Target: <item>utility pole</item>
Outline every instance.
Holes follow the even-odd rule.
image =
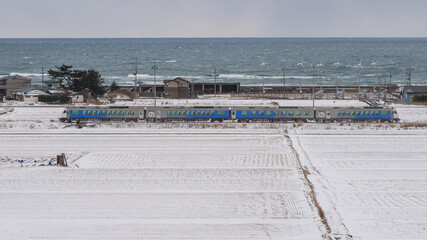
[[[360,91],[361,85],[360,78],[361,72],[360,74],[360,70],[359,68],[358,81],[358,91],[360,94],[361,89]]]
[[[391,94],[391,98],[393,98],[392,93],[392,79],[391,81],[392,77],[392,69],[389,69],[389,85],[388,90],[386,94],[389,92]]]
[[[262,95],[264,98],[265,90],[265,81],[264,77],[265,79],[264,67],[266,64],[263,60],[261,64],[262,72]]]
[[[377,94],[378,92],[377,96],[378,94],[377,98],[379,101],[380,97],[380,76],[378,76],[378,84],[377,82],[378,89]]]
[[[408,86],[411,86],[411,74],[413,69],[412,68],[408,68],[407,71],[407,76]]]
[[[286,75],[286,68],[284,67],[282,68],[283,74],[283,84],[284,82],[283,89],[284,99],[286,99],[286,80],[285,75],[286,77],[285,73]]]
[[[152,67],[154,74],[154,84],[153,88],[154,98],[154,106],[156,106],[156,96],[157,98],[156,93],[156,71],[158,68],[155,63],[153,67]]]
[[[315,103],[314,94],[315,94],[314,91],[315,90],[314,87],[315,70],[314,65],[312,66],[313,70],[313,75],[312,90],[312,94],[313,108],[313,112],[315,107]]]
[[[138,67],[137,69],[138,63],[138,58],[135,58],[135,71],[134,76],[135,74],[134,91],[134,98],[138,97],[137,96],[136,93],[137,95],[137,81]]]
[[[42,67],[42,87],[45,87],[44,80],[44,67]]]
[[[216,91],[217,93],[216,87],[217,89],[216,82],[216,69],[214,66],[214,97],[216,97]]]

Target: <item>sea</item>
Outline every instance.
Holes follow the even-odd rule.
[[[0,77],[18,74],[32,79],[33,84],[38,84],[44,79],[50,79],[46,71],[62,64],[72,65],[73,69],[80,70],[94,69],[101,74],[106,84],[110,84],[114,81],[120,85],[134,85],[135,81],[139,84],[152,84],[154,80],[153,66],[157,65],[156,82],[177,77],[181,77],[192,82],[214,82],[216,72],[216,81],[228,83],[238,82],[242,85],[282,85],[285,79],[287,86],[311,85],[314,77],[315,85],[330,86],[371,86],[392,84],[405,85],[410,81],[415,85],[427,84],[427,38],[151,38],[139,38],[98,39],[0,39]]]

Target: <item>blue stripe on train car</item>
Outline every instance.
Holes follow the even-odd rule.
[[[85,110],[86,114],[83,114],[83,110],[78,110],[77,114],[72,114],[72,112],[70,109],[69,114],[70,118],[73,119],[75,118],[80,119],[85,119],[83,118],[91,119],[106,118],[106,117],[105,113],[104,115],[90,114],[91,115],[87,114],[87,112],[89,111]]]
[[[391,112],[387,110],[387,115],[382,115],[382,113],[381,112],[385,110],[375,110],[373,111],[356,111],[359,113],[354,116],[355,119],[391,119]],[[376,115],[376,112],[378,112],[378,115]]]
[[[274,111],[270,110],[236,110],[236,119],[273,119],[274,117]]]
[[[117,114],[117,111],[112,111],[108,110],[108,112],[116,112],[116,114],[107,114],[107,111],[105,110],[70,110],[69,113],[70,119],[108,119],[123,118],[129,116],[135,116],[133,115]],[[106,112],[103,114],[101,113]],[[125,112],[124,110],[123,113]],[[89,113],[90,111],[90,115]]]
[[[167,110],[166,117],[168,119],[228,119],[230,115],[230,111],[228,110]]]

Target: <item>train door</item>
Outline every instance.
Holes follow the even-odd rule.
[[[330,111],[326,111],[326,119],[329,120],[331,119],[331,112]]]
[[[236,110],[232,110],[231,113],[231,115],[232,119],[236,119]]]
[[[156,113],[156,117],[157,119],[161,119],[161,110],[157,110]]]

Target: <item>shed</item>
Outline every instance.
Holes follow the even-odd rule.
[[[187,80],[179,77],[171,80],[165,80],[163,81],[165,86],[164,89],[164,97],[167,98],[173,98],[184,99],[189,97],[189,92],[190,82]]]
[[[412,102],[414,96],[419,95],[427,95],[427,86],[405,86],[403,91],[404,97],[404,103],[407,103]]]

